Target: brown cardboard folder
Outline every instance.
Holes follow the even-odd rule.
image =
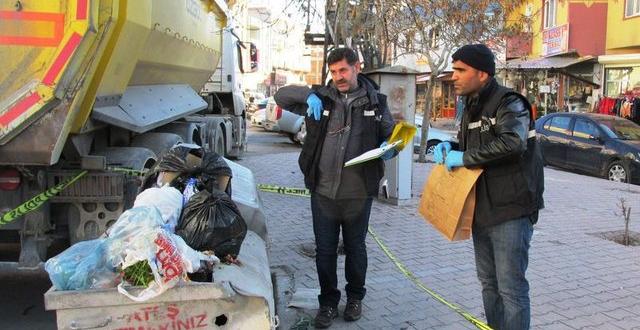
[[[430,175],[425,184],[419,206],[419,211],[422,216],[447,238],[452,241],[468,239],[470,237],[475,205],[475,184],[483,169],[468,169],[463,167],[454,169],[453,171],[447,171],[444,165],[436,165],[432,170]]]

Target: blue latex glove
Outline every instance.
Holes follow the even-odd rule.
[[[384,160],[388,160],[392,158],[397,155],[395,148],[393,148],[388,150],[379,157]],[[387,145],[387,142],[385,141],[380,145],[380,149],[381,148]]]
[[[464,166],[463,159],[463,152],[452,150],[454,151],[449,151],[446,156],[445,161],[444,163],[448,171],[450,171],[454,168],[456,167],[460,167]]]
[[[308,105],[307,114],[311,118],[313,114],[313,118],[317,121],[320,120],[323,107],[322,102],[315,94],[312,93],[308,96],[306,101]]]
[[[445,154],[447,154],[451,151],[452,147],[450,143],[451,142],[444,141],[446,142],[441,142],[437,144],[434,150],[434,160],[436,164],[444,164],[445,160]]]

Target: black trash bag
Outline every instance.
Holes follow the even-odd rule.
[[[232,172],[223,157],[214,152],[205,152],[196,145],[187,144],[173,146],[147,173],[144,177],[138,193],[151,187],[155,186],[159,173],[163,171],[179,173],[179,176],[171,181],[169,185],[183,192],[189,179],[192,178],[197,178],[197,189],[211,191],[219,188],[219,180],[223,176],[232,177]],[[187,162],[187,156],[190,154],[196,156],[202,159],[201,164],[196,167],[189,166]],[[231,196],[231,184],[229,180],[226,186],[225,192]]]
[[[187,165],[187,155],[191,154],[198,157],[202,158],[204,152],[199,146],[191,144],[179,144],[174,146],[166,153],[159,160],[144,176],[138,193],[156,185],[157,180],[159,173],[163,171],[180,173],[180,176],[171,182],[170,186],[177,188],[179,191],[183,191],[187,181],[193,171],[198,170],[198,168],[193,168]]]
[[[204,155],[201,166],[198,181],[202,183],[207,191],[213,192],[215,188],[219,190],[221,182],[217,181],[225,176],[231,179],[232,177],[232,171],[222,156],[214,152],[209,152]],[[228,181],[224,191],[231,197],[231,182]]]
[[[186,158],[187,160],[187,155],[191,154],[200,158],[203,158],[204,153],[203,149],[195,145],[189,144],[179,144],[172,147],[160,160],[155,168],[159,172],[163,171],[180,172],[187,172],[193,169],[187,165]]]
[[[247,231],[247,225],[236,205],[225,192],[216,189],[210,193],[205,190],[199,192],[192,196],[185,206],[180,219],[176,228],[176,234],[183,238],[190,247],[199,251],[213,250],[216,256],[223,260],[229,255],[236,259]]]

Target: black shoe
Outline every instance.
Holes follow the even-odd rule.
[[[348,299],[347,302],[343,315],[345,321],[355,321],[361,318],[362,310],[362,305],[361,300],[353,299]]]
[[[326,306],[321,306],[315,318],[314,322],[315,328],[320,329],[327,328],[331,326],[334,319],[338,317],[338,312],[337,308]]]

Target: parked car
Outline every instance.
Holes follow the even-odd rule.
[[[306,128],[303,116],[284,109],[277,105],[271,97],[266,108],[265,130],[278,131],[288,136],[292,142],[302,144],[304,143],[304,139],[306,135]]]
[[[443,141],[449,141],[457,143],[457,131],[451,130],[447,130],[436,128],[430,125],[429,128],[427,140],[427,147],[426,154],[432,154],[437,144]],[[419,151],[421,135],[421,129],[422,125],[423,117],[416,114],[414,122],[417,129],[416,135],[414,137],[414,152],[418,153]]]
[[[245,95],[246,103],[257,103],[257,102],[262,100],[265,99],[265,95],[263,93],[251,91],[246,91],[244,95]]]
[[[256,99],[252,102],[248,103],[247,109],[247,113],[250,118],[256,111],[260,110],[264,110],[266,107],[268,101],[267,97],[263,99]]]
[[[265,109],[265,119],[263,128],[268,131],[280,132],[276,116],[276,111],[279,107],[276,104],[273,97],[269,97]]]
[[[260,127],[264,127],[265,115],[266,111],[265,109],[261,109],[256,111],[252,114],[250,121],[252,126]]]
[[[536,131],[544,162],[551,165],[577,172],[603,177],[613,181],[640,183],[640,126],[629,120],[615,116],[586,113],[555,113],[542,117],[536,121]]]

